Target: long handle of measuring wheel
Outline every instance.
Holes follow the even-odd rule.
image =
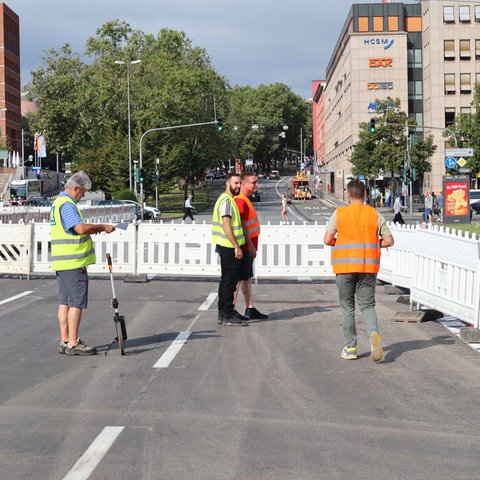
[[[112,264],[111,255],[108,253],[107,252],[106,256],[108,267],[110,272],[112,272]]]

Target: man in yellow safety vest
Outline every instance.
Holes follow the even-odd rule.
[[[239,279],[243,256],[242,247],[245,242],[239,210],[234,200],[234,196],[240,194],[241,177],[236,173],[229,173],[226,177],[226,189],[218,198],[213,210],[212,233],[212,243],[216,245],[216,250],[220,257],[221,265],[221,277],[218,289],[218,324],[232,326],[244,326],[248,325],[247,319],[234,309],[234,295]]]
[[[78,336],[78,332],[83,309],[87,307],[88,299],[88,281],[87,266],[96,262],[94,247],[90,235],[102,232],[111,233],[116,229],[112,224],[91,224],[85,223],[77,204],[91,187],[91,182],[87,174],[83,172],[76,172],[68,180],[64,190],[54,201],[50,212],[51,235],[51,250],[52,268],[56,273],[59,296],[58,317],[61,337],[58,352],[62,354],[73,355],[93,355],[97,353],[95,347],[88,347]]]

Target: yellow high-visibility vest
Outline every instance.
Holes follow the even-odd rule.
[[[96,262],[96,258],[94,250],[93,242],[90,235],[85,235],[72,234],[65,231],[62,224],[60,213],[61,208],[67,203],[72,203],[77,209],[80,216],[83,221],[83,217],[75,202],[68,195],[61,195],[56,198],[52,206],[50,214],[50,220],[51,228],[50,232],[51,242],[51,248],[52,270],[56,271],[71,270],[89,265]]]
[[[239,245],[240,246],[244,244],[245,240],[241,223],[241,219],[239,211],[234,199],[224,192],[217,200],[213,211],[212,232],[212,243],[218,245],[230,248],[234,248],[234,246],[230,240],[226,236],[223,229],[223,223],[221,213],[223,203],[229,201],[232,205],[232,212],[231,225],[233,233]]]

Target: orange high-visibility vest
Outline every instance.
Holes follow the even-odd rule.
[[[248,208],[248,212],[247,225],[248,229],[249,237],[252,238],[259,236],[260,232],[260,223],[257,216],[256,212],[248,196],[241,192],[236,198],[241,198],[247,204]]]
[[[378,273],[380,266],[380,241],[378,235],[378,218],[376,210],[372,207],[360,204],[354,204],[347,207],[341,207],[336,210],[337,228],[337,236],[336,243],[332,251],[332,263],[334,274],[353,273]]]

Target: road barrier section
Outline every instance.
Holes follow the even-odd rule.
[[[444,315],[451,315],[478,328],[480,321],[480,279],[479,240],[457,231],[434,225],[426,229],[414,226],[389,224],[395,239],[395,246],[382,250],[379,280],[409,289],[411,302],[441,311]],[[89,266],[89,272],[108,274],[105,256],[110,253],[115,263],[115,271],[124,274],[132,274],[174,276],[220,277],[220,261],[211,240],[211,224],[186,224],[150,221],[129,223],[126,230],[118,229],[110,234],[103,233],[92,236],[97,256],[97,264]],[[272,225],[262,225],[258,254],[254,263],[256,279],[275,278],[314,278],[333,277],[331,262],[331,248],[323,244],[326,225],[310,224]],[[25,275],[52,273],[50,259],[50,225],[46,223],[0,224],[0,273]]]

